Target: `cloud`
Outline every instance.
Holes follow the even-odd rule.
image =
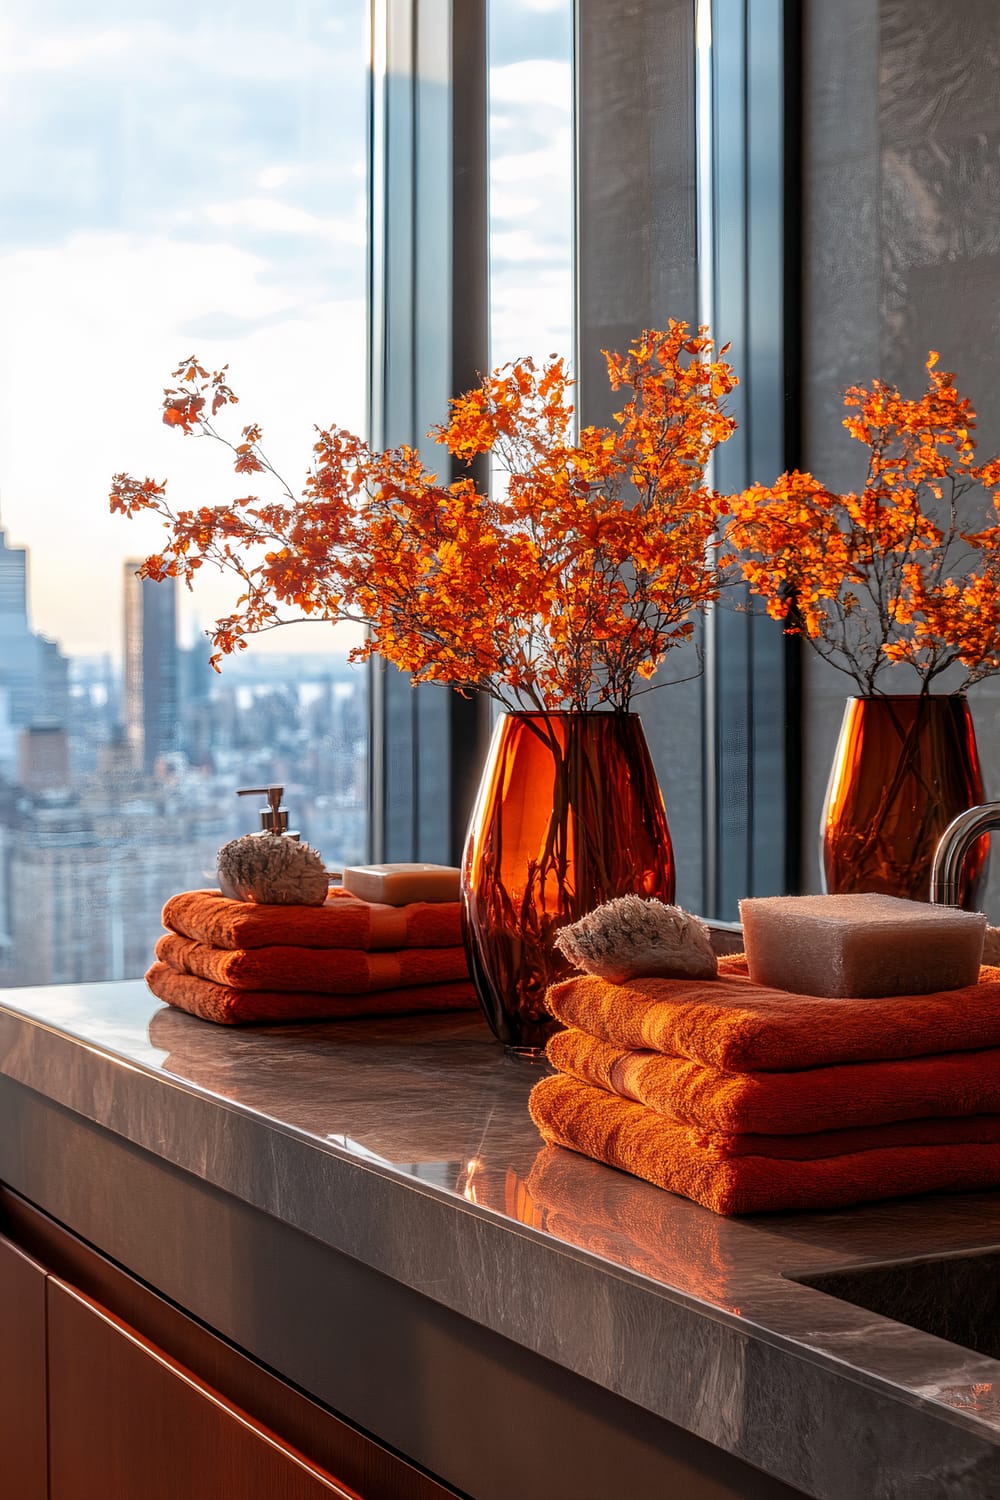
[[[490,68],[489,85],[491,104],[540,104],[564,112],[572,104],[572,74],[570,61],[530,58]]]
[[[291,267],[282,279],[268,261],[223,243],[201,245],[143,236],[92,234],[74,236],[63,249],[0,256],[0,318],[5,346],[0,371],[0,483],[8,541],[32,548],[32,607],[35,626],[79,651],[119,651],[122,559],[156,549],[161,531],[153,518],[130,522],[108,515],[107,496],[111,473],[124,470],[168,478],[177,503],[218,503],[249,487],[234,477],[223,449],[198,438],[183,439],[163,426],[159,411],[161,392],[178,360],[194,352],[211,368],[229,361],[232,383],[242,398],[232,425],[261,420],[272,459],[297,492],[309,463],[313,425],[334,422],[360,429],[364,420],[365,314],[360,265],[354,294],[301,298]],[[181,598],[185,619],[195,608],[203,624],[233,605],[233,587],[203,572],[196,595]],[[191,347],[191,324],[214,319],[218,336]]]
[[[491,264],[495,269],[499,264],[517,268],[566,260],[569,247],[555,225],[550,235],[545,238],[527,229],[516,229],[506,232],[494,232],[490,238]]]
[[[0,21],[0,75],[24,75],[71,70],[75,72],[111,61],[117,62],[131,49],[134,38],[133,28],[107,27],[96,30],[89,28],[66,32],[42,33],[19,32],[12,22]]]
[[[17,147],[0,154],[0,199],[5,209],[5,244],[52,245],[83,229],[151,231],[182,227],[185,233],[213,231],[205,215],[227,212],[233,234],[323,235],[333,219],[364,218],[355,206],[364,193],[366,96],[363,36],[340,38],[320,23],[290,29],[259,6],[244,4],[224,25],[199,17],[176,22],[116,18],[111,0],[103,0],[104,27],[60,16],[49,0],[45,26],[5,24],[0,32],[0,132]],[[357,244],[359,229],[333,229],[334,239]],[[358,19],[364,9],[359,0],[342,7]],[[320,14],[319,6],[305,6],[305,20]],[[273,192],[282,206],[268,207],[265,199]]]
[[[313,237],[363,248],[367,240],[363,215],[326,216],[308,211],[276,198],[254,197],[222,201],[205,205],[194,213],[193,217],[201,217],[215,228],[231,231],[251,231]]]
[[[527,59],[565,59],[573,54],[573,17],[571,0],[504,0],[504,4],[494,4],[491,8],[490,23],[490,57],[493,64]]]
[[[537,210],[537,205],[549,201],[553,189],[562,197],[569,198],[573,174],[572,144],[568,134],[563,142],[556,142],[542,150],[528,151],[513,151],[492,160],[490,174],[491,196],[491,216],[496,218],[516,210],[516,205],[529,194],[533,212]]]
[[[572,315],[573,285],[570,265],[566,264],[535,268],[531,273],[495,278],[491,290],[491,362],[498,364],[529,354],[539,362],[556,353],[570,359],[572,355]]]
[[[186,19],[173,25],[161,20],[127,19],[118,24],[101,26],[71,15],[48,25],[19,26],[12,20],[0,22],[0,74],[25,77],[55,72],[99,73],[111,67],[118,71],[125,62],[131,71],[147,69],[157,79],[178,68],[191,80],[285,80],[299,84],[340,73],[348,76],[356,72],[356,54],[364,44],[360,23],[358,36],[352,26],[318,25],[310,31],[288,26],[272,6],[265,15],[247,23],[204,15],[193,24]]]

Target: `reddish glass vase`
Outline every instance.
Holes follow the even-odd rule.
[[[934,697],[925,695],[848,698],[822,816],[820,834],[824,890],[829,893],[878,892],[928,902],[934,854],[942,834],[955,816],[985,799],[972,715],[963,694]],[[985,836],[974,844],[965,863],[959,892],[960,904],[967,909],[977,909],[985,876],[989,841]]]
[[[575,971],[553,946],[555,933],[611,898],[632,893],[672,903],[675,885],[674,860],[663,801],[639,717],[633,714],[610,712],[509,713],[497,724],[472,817],[462,865],[463,933],[472,976],[493,1033],[510,1051],[536,1055],[557,1026],[543,1005],[547,986]]]

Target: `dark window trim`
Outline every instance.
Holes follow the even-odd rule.
[[[799,176],[801,21],[795,0],[712,0],[712,246],[712,307],[701,313],[732,345],[731,358],[742,378],[732,403],[739,430],[717,453],[715,483],[724,493],[771,479],[797,462],[800,444],[799,379],[800,307],[798,231],[801,197]],[[739,896],[798,890],[800,879],[801,773],[801,713],[800,646],[768,618],[723,606],[713,611],[706,634],[706,812],[705,817],[706,915],[735,919]]]
[[[372,7],[372,82],[370,180],[370,439],[379,446],[404,442],[424,447],[427,427],[445,416],[448,397],[473,384],[488,367],[487,134],[486,0],[374,0]],[[487,703],[434,687],[411,687],[408,677],[376,659],[369,669],[370,740],[369,851],[371,859],[458,861],[489,731]],[[432,463],[440,470],[442,453],[435,449]]]

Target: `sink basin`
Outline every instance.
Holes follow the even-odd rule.
[[[828,1272],[793,1275],[788,1278],[868,1310],[994,1358],[1000,1358],[1000,1246],[991,1246],[978,1251],[855,1265]]]

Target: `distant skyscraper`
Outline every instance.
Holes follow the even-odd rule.
[[[29,628],[27,614],[27,549],[7,547],[5,531],[0,527],[0,683],[6,688],[10,723],[18,728],[33,718],[37,705],[38,644]]]
[[[71,785],[67,732],[61,724],[42,721],[34,723],[22,731],[19,740],[17,782],[20,787],[31,792],[66,790]]]
[[[6,544],[6,534],[0,526],[0,618],[5,624],[17,619],[27,630],[27,550],[23,548],[9,548]]]
[[[28,549],[7,547],[5,531],[0,526],[0,687],[6,689],[10,724],[21,728],[37,717],[50,717],[65,723],[68,695],[66,662],[57,644],[31,632],[27,611],[28,581]]]
[[[127,559],[124,565],[124,673],[123,706],[126,731],[136,765],[150,774],[159,756],[177,747],[179,728],[179,655],[176,625],[176,581],[172,578],[159,582],[136,577],[140,561]]]

